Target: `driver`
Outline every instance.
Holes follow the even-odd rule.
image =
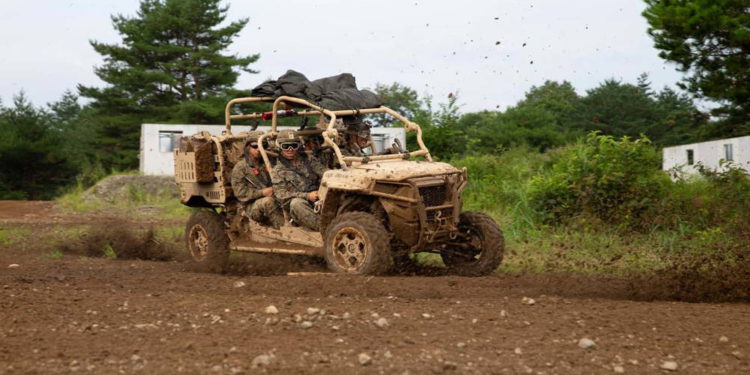
[[[365,156],[363,149],[371,147],[370,132],[371,124],[367,121],[359,121],[348,125],[345,132],[345,144],[342,153],[345,156],[355,156],[360,157]]]
[[[314,212],[313,205],[319,199],[318,190],[321,178],[327,169],[316,159],[308,156],[302,149],[302,143],[293,130],[283,130],[278,135],[276,141],[281,153],[277,163],[273,169],[272,178],[275,196],[289,212],[293,221],[304,227],[316,231],[320,231],[320,217]]]
[[[250,133],[243,146],[243,157],[234,167],[232,171],[231,182],[232,189],[238,200],[246,205],[246,213],[251,219],[264,224],[270,225],[277,229],[283,225],[284,219],[278,203],[273,196],[273,189],[268,167],[265,164],[258,148],[258,137],[264,133],[255,131]]]

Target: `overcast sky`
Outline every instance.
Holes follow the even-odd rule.
[[[640,73],[648,73],[655,88],[674,85],[681,77],[674,67],[659,58],[646,31],[647,25],[641,14],[644,2],[636,0],[571,0],[399,1],[309,0],[263,1],[235,0],[230,2],[229,20],[247,17],[250,21],[231,48],[231,52],[244,55],[260,53],[260,60],[251,66],[260,74],[241,74],[237,87],[249,88],[292,69],[302,72],[311,80],[348,71],[355,75],[360,88],[371,88],[377,83],[400,82],[443,103],[450,93],[457,93],[464,112],[485,109],[502,109],[521,100],[531,86],[543,84],[545,80],[570,81],[581,95],[609,77],[634,83]],[[111,25],[111,14],[134,15],[138,7],[138,0],[1,0],[0,12],[0,97],[6,106],[21,89],[37,106],[58,100],[66,88],[74,90],[78,83],[99,86],[104,84],[93,74],[93,67],[102,63],[102,59],[88,44],[89,39],[110,43],[122,41]]]

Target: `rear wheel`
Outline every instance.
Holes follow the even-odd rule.
[[[193,214],[188,220],[186,227],[186,237],[187,247],[197,268],[203,271],[214,272],[222,272],[224,269],[228,260],[229,252],[229,239],[224,229],[224,220],[220,215],[214,212],[206,211],[201,211]]]
[[[368,275],[384,273],[392,267],[393,261],[390,252],[389,234],[378,218],[371,214],[363,212],[348,212],[340,215],[333,220],[327,228],[325,242],[325,258],[329,268],[336,273],[362,274]]]
[[[441,252],[441,257],[448,269],[455,273],[466,276],[481,276],[490,274],[495,271],[502,261],[504,249],[504,237],[496,222],[489,216],[480,212],[467,211],[461,213],[459,222],[460,240],[447,245]]]

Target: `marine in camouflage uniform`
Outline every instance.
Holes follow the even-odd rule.
[[[343,155],[346,156],[354,156],[359,157],[366,156],[363,151],[363,148],[372,147],[370,140],[370,123],[365,121],[366,122],[355,122],[348,125],[345,132],[345,139],[343,147],[340,148]]]
[[[252,220],[271,226],[278,229],[284,224],[284,218],[278,202],[274,197],[270,174],[257,148],[257,140],[259,135],[254,132],[247,140],[243,148],[245,156],[234,167],[232,171],[231,184],[235,197],[246,205],[246,213]]]
[[[275,196],[289,212],[293,221],[304,227],[316,231],[320,231],[320,217],[315,213],[312,205],[319,199],[317,193],[322,175],[327,169],[316,159],[299,152],[302,144],[293,131],[285,130],[280,132],[276,142],[281,150],[281,154],[276,165],[273,169],[272,178]]]

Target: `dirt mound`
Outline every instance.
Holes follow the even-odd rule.
[[[116,175],[105,178],[89,189],[84,194],[84,198],[99,200],[111,203],[117,202],[128,201],[139,203],[146,202],[152,199],[179,199],[179,191],[175,183],[174,177],[168,176],[119,175]]]

